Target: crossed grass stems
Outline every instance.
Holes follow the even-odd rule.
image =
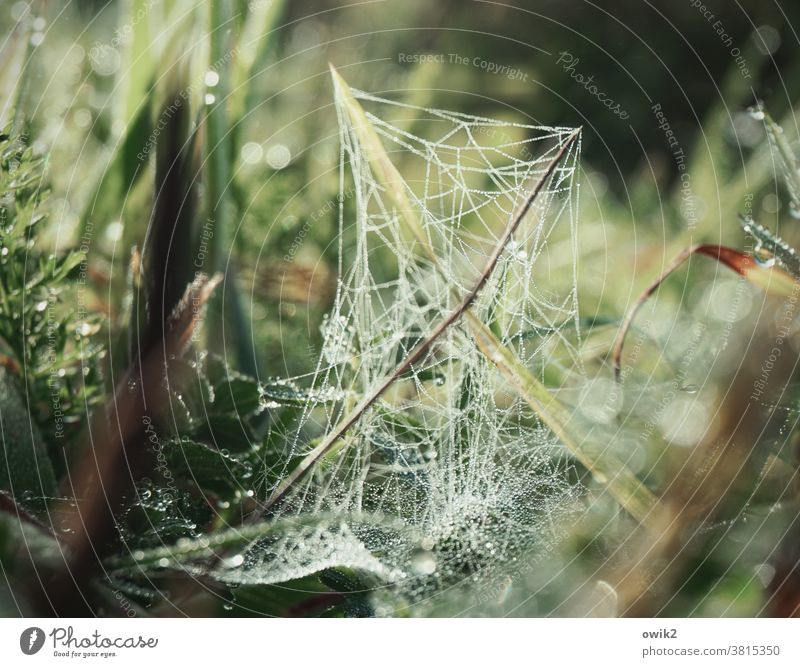
[[[259,509],[267,513],[289,494],[339,442],[393,383],[416,364],[451,326],[462,320],[478,347],[540,419],[562,442],[575,458],[603,483],[616,501],[640,523],[646,525],[654,515],[657,500],[638,478],[615,456],[596,444],[571,423],[570,413],[491,330],[473,311],[472,304],[486,285],[507,245],[547,184],[551,181],[565,157],[577,147],[582,128],[577,128],[569,133],[522,205],[506,226],[471,289],[464,295],[456,293],[458,304],[403,360],[376,388],[359,402],[287,476]],[[437,253],[427,239],[402,177],[388,156],[378,135],[348,85],[333,66],[330,66],[337,102],[345,111],[351,127],[361,145],[373,174],[388,196],[398,215],[398,219],[412,235],[416,246],[441,275],[447,275]]]

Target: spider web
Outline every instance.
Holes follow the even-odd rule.
[[[524,555],[550,548],[561,536],[566,515],[575,510],[578,491],[568,480],[569,459],[557,440],[504,382],[493,363],[478,350],[466,327],[459,322],[448,328],[422,360],[399,378],[273,511],[277,521],[316,515],[329,517],[312,530],[253,545],[240,568],[226,569],[220,577],[252,583],[285,580],[336,564],[376,575],[420,610],[428,599],[462,582],[486,581],[518,566]],[[340,130],[339,275],[334,306],[322,325],[322,350],[313,373],[295,381],[309,389],[309,398],[282,437],[287,446],[276,478],[285,479],[294,464],[339,423],[362,397],[369,395],[470,291],[504,230],[575,130],[510,123],[441,110],[418,108],[354,91],[391,160],[404,176],[404,183],[381,184],[340,97],[336,97]],[[538,376],[577,367],[580,337],[576,288],[577,234],[575,222],[579,142],[573,142],[545,185],[471,309]],[[401,187],[413,203],[428,242],[439,259],[435,263],[425,256],[404,227],[386,187]]]

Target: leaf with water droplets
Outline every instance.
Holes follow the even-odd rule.
[[[228,449],[238,452],[249,451],[252,447],[255,440],[252,427],[246,420],[235,414],[211,414],[200,420],[190,435],[197,439],[210,444],[219,449]]]
[[[169,469],[176,478],[192,482],[201,490],[211,492],[225,498],[232,497],[237,490],[246,489],[253,472],[249,465],[234,457],[195,441],[180,439],[165,442],[163,450]]]
[[[0,364],[0,458],[0,488],[7,490],[18,500],[26,497],[39,499],[54,495],[56,487],[56,481],[51,462],[47,454],[42,437],[36,424],[31,418],[20,396],[16,382],[6,367]],[[42,509],[44,501],[32,500],[33,509]]]
[[[261,392],[257,382],[248,378],[240,377],[233,377],[214,387],[214,400],[212,408],[213,412],[220,414],[235,414],[245,418],[261,410],[262,405]]]
[[[800,170],[795,152],[787,139],[783,129],[764,108],[760,103],[754,111],[764,121],[770,146],[777,161],[794,210],[800,210]]]
[[[753,257],[763,265],[769,267],[776,261],[789,271],[796,278],[800,279],[800,257],[794,249],[780,237],[750,218],[742,218],[741,223],[744,231],[753,237],[756,243]]]

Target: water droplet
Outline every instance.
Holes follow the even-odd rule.
[[[765,268],[770,268],[774,266],[776,262],[775,256],[767,250],[761,247],[757,247],[754,250],[754,258],[758,266]]]
[[[215,103],[216,99],[215,95],[210,93],[207,93],[204,98],[204,101],[207,106],[213,105]]]
[[[592,606],[590,612],[592,616],[609,617],[617,616],[618,599],[618,595],[614,587],[606,581],[600,580],[595,583],[594,591],[590,597],[590,602]]]
[[[620,412],[623,404],[623,396],[620,386],[612,380],[604,377],[598,377],[588,381],[581,391],[580,400],[580,410],[586,417],[595,422],[607,424],[612,422]]]
[[[115,73],[119,69],[122,59],[118,50],[107,44],[103,44],[92,48],[90,51],[90,61],[92,69],[100,76],[109,76]]]
[[[764,55],[770,55],[775,53],[781,45],[781,39],[779,31],[771,25],[762,25],[756,29],[753,35],[753,40],[758,50]]]
[[[244,557],[242,554],[238,554],[226,559],[225,564],[229,567],[235,568],[236,567],[240,567],[244,562]]]
[[[351,327],[349,326],[346,318],[341,316],[325,317],[321,327],[321,332],[323,336],[322,357],[332,364],[340,364],[349,361],[352,356],[352,345],[353,333]]]
[[[90,110],[84,108],[76,110],[73,117],[75,124],[78,128],[85,129],[89,127],[92,123],[92,114]]]
[[[686,396],[679,396],[665,407],[659,420],[659,428],[666,439],[672,444],[689,447],[694,446],[704,438],[710,437],[714,431],[714,423],[704,402],[696,398],[690,398]]]
[[[242,148],[240,153],[242,161],[248,164],[258,164],[262,159],[264,154],[263,147],[258,142],[246,142]]]
[[[765,588],[769,586],[773,579],[775,574],[775,568],[771,565],[767,563],[763,563],[758,565],[754,568],[756,577],[758,578],[762,586]]]
[[[41,300],[43,301],[40,301],[36,304],[35,309],[38,312],[43,312],[47,307],[47,303],[49,303],[45,300]]]
[[[96,332],[99,328],[99,326],[94,326],[88,322],[81,322],[76,328],[76,334],[82,337],[87,337],[91,335]]]
[[[208,70],[204,77],[204,81],[207,87],[212,88],[217,86],[220,79],[219,75],[216,71],[212,70]]]
[[[291,153],[287,146],[281,144],[277,144],[270,147],[267,152],[266,159],[267,163],[272,169],[279,170],[283,169],[288,166],[291,160]]]
[[[758,121],[762,121],[767,117],[763,109],[763,104],[760,102],[755,105],[746,109],[751,118]]]
[[[417,575],[424,576],[433,574],[436,570],[437,564],[435,556],[428,550],[422,549],[415,552],[411,558],[411,568]]]
[[[21,1],[14,3],[11,7],[10,13],[12,20],[16,21],[20,21],[27,17],[30,11],[30,6],[28,2]]]

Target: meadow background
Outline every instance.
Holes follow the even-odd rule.
[[[5,616],[29,613],[343,615],[401,614],[570,615],[789,615],[800,605],[797,540],[798,463],[796,363],[800,347],[793,300],[792,244],[799,243],[795,157],[800,132],[795,113],[800,83],[800,7],[790,2],[546,1],[507,3],[472,0],[335,2],[129,0],[3,3],[0,9],[0,130],[4,136],[4,215],[29,220],[24,236],[9,223],[4,244],[3,406],[4,490],[0,545],[5,585],[0,591],[0,610]],[[281,455],[260,412],[297,401],[281,382],[310,372],[323,345],[321,330],[333,305],[339,264],[339,136],[330,63],[353,88],[396,101],[531,125],[582,127],[575,283],[583,336],[575,346],[585,370],[558,367],[544,382],[572,410],[616,430],[612,447],[665,506],[660,540],[651,541],[578,459],[565,472],[579,510],[561,541],[484,589],[462,585],[422,601],[376,600],[357,573],[332,569],[290,582],[223,586],[209,578],[207,545],[175,556],[185,567],[166,567],[165,545],[216,534],[255,511],[235,475]],[[177,501],[153,460],[125,461],[126,474],[110,480],[100,465],[80,476],[91,426],[125,380],[138,350],[168,343],[169,314],[199,270],[225,277],[211,297],[200,284],[190,296],[207,307],[203,321],[186,327],[196,348],[210,351],[202,371],[217,390],[224,384],[232,399],[198,422],[190,406],[171,421],[170,437],[189,435],[204,448],[168,461]],[[615,391],[612,347],[624,317],[677,253],[696,244],[719,244],[754,256],[743,276],[699,254],[669,277],[637,315],[623,359],[623,388],[609,415],[609,393]],[[117,489],[87,528],[77,520],[84,483],[96,481]],[[743,229],[738,216],[748,216],[774,234],[761,242]],[[77,574],[64,589],[39,585],[65,568]],[[410,182],[421,177],[400,155],[396,167]],[[141,551],[153,568],[140,571],[130,556]],[[35,453],[36,471],[19,473]],[[254,438],[265,447],[254,454],[246,445]],[[770,289],[786,276],[789,289]],[[45,485],[40,459],[48,459]]]

